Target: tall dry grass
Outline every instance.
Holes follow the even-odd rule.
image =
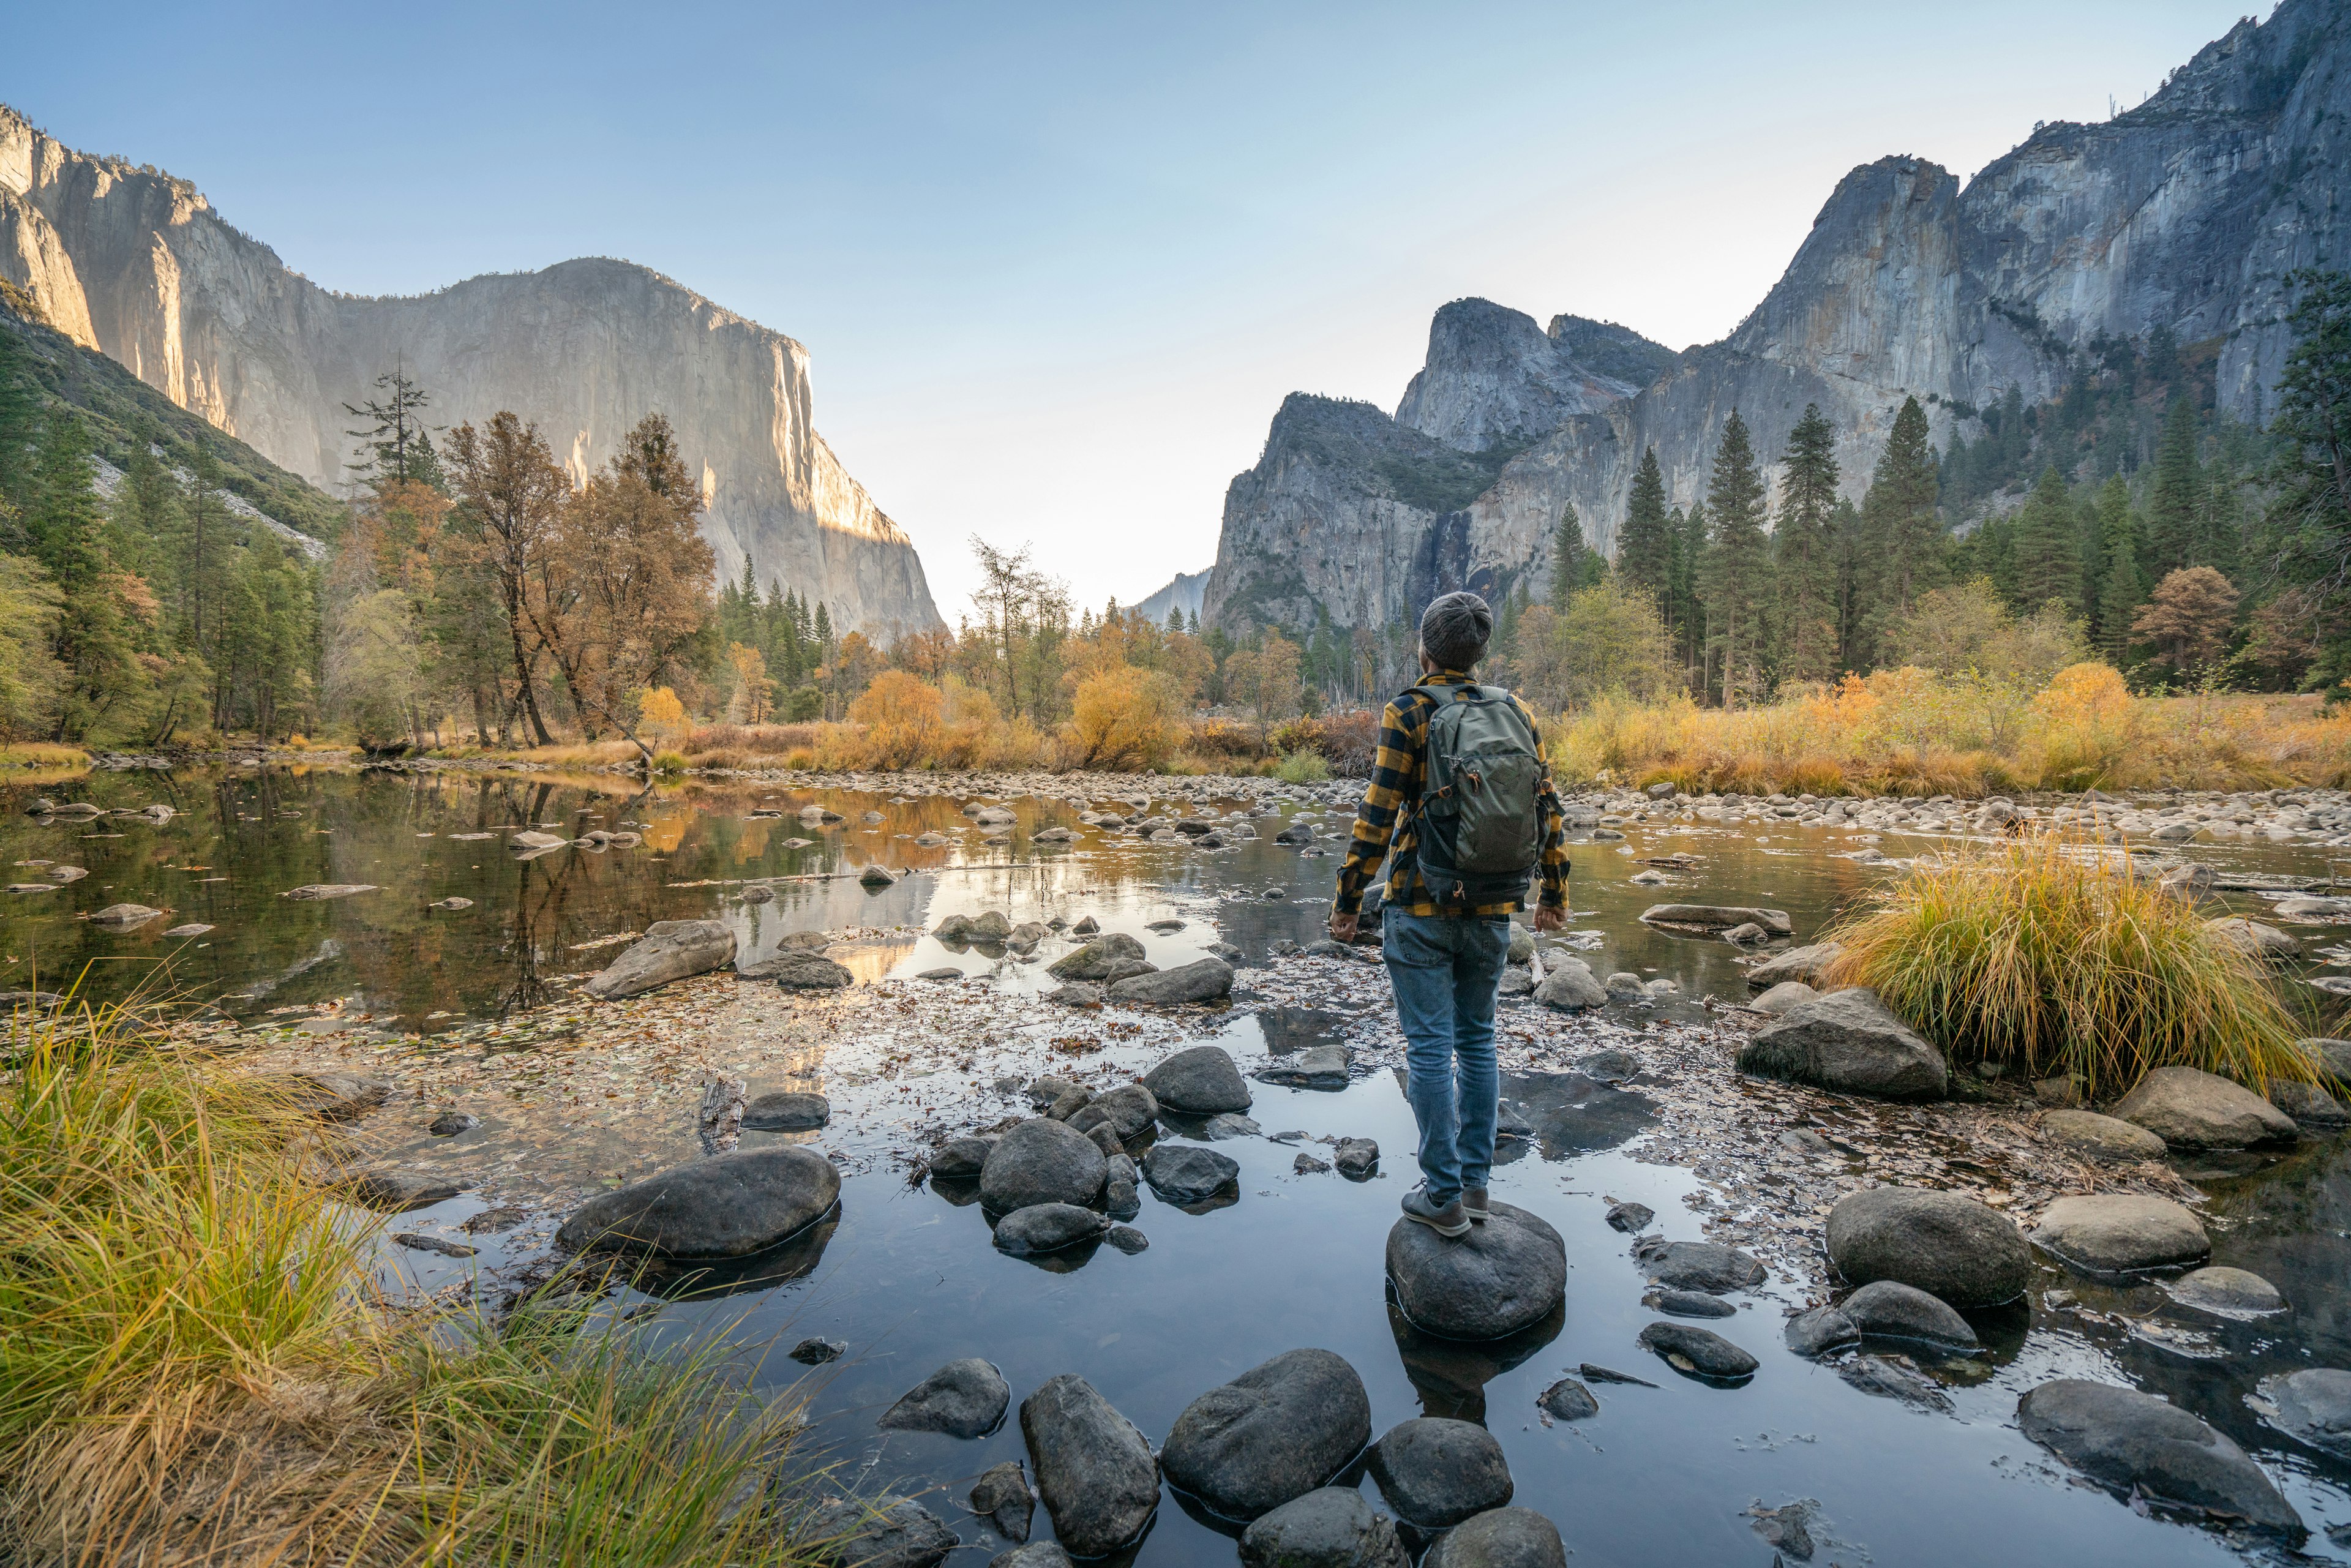
[[[1994,1061],[2035,1078],[2077,1073],[2097,1092],[2127,1088],[2154,1067],[2186,1064],[2262,1089],[2273,1079],[2309,1081],[2313,1070],[2295,1044],[2298,1030],[2260,961],[2215,936],[2196,910],[2097,845],[2058,834],[2040,834],[1918,862],[1879,908],[1856,915],[1823,936],[1844,947],[1826,973],[1828,985],[1872,987],[1894,1011],[1954,1060]]]
[[[28,1563],[575,1564],[807,1564],[821,1552],[799,1540],[811,1489],[792,1460],[797,1406],[751,1397],[743,1358],[716,1339],[661,1352],[564,1305],[528,1309],[507,1322],[412,1318],[385,1310],[371,1293],[371,1221],[339,1207],[316,1179],[319,1131],[281,1086],[139,1049],[129,1012],[86,1010],[10,1026],[0,1099],[0,1561]]]
[[[2315,697],[2210,694],[2154,697],[2133,695],[2112,668],[2094,663],[2067,667],[2037,691],[1987,679],[1939,677],[1917,669],[1891,670],[1790,694],[1770,706],[1739,710],[1702,709],[1685,699],[1650,705],[1604,699],[1546,727],[1554,762],[1566,779],[1639,784],[1671,781],[1688,790],[1753,793],[1980,796],[2022,789],[2265,789],[2300,784],[2338,787],[2351,781],[2351,710],[2325,713]]]

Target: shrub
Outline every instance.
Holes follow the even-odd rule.
[[[1178,731],[1174,696],[1165,681],[1153,673],[1121,664],[1088,676],[1076,686],[1071,718],[1061,731],[1069,761],[1078,767],[1131,771],[1147,770],[1162,765],[1174,749]]]
[[[652,765],[653,772],[660,774],[681,774],[688,768],[689,763],[684,755],[674,749],[664,749],[654,756]]]
[[[2196,911],[2096,847],[2048,833],[1917,864],[1883,908],[1851,918],[1825,936],[1844,947],[1826,976],[1830,984],[1872,986],[1890,1008],[1955,1060],[1992,1061],[2032,1078],[2077,1072],[2096,1091],[2127,1088],[2154,1067],[2186,1064],[2262,1088],[2272,1079],[2308,1080],[2310,1069],[2294,1044],[2298,1031],[2258,961],[2214,936]]]
[[[1284,755],[1275,769],[1275,776],[1287,783],[1301,784],[1325,781],[1332,776],[1329,765],[1318,752],[1302,750]]]

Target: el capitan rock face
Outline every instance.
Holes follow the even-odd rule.
[[[2047,124],[1966,184],[1930,162],[1896,155],[1855,169],[1837,185],[1778,284],[1727,339],[1674,355],[1624,330],[1562,316],[1543,334],[1529,317],[1483,300],[1456,301],[1437,313],[1427,361],[1390,420],[1368,405],[1294,395],[1282,405],[1259,465],[1234,479],[1202,618],[1236,631],[1273,622],[1302,632],[1323,604],[1339,625],[1380,628],[1414,619],[1435,593],[1466,586],[1495,598],[1521,582],[1544,592],[1561,509],[1573,504],[1591,546],[1611,552],[1643,449],[1656,446],[1672,506],[1698,497],[1725,422],[1736,407],[1771,479],[1793,423],[1815,402],[1836,431],[1844,492],[1858,499],[1905,397],[1919,397],[1938,447],[1982,433],[1971,413],[2014,387],[2032,402],[2063,389],[2069,353],[2103,335],[2137,339],[2168,326],[2183,344],[2213,346],[2221,406],[2241,420],[2267,407],[2291,342],[2281,301],[2289,270],[2350,260],[2344,170],[2351,169],[2351,14],[2328,0],[2286,0],[2266,23],[2243,22],[2204,49],[2144,105],[2103,124]]]
[[[809,355],[799,342],[726,310],[646,267],[613,259],[573,259],[531,273],[477,277],[423,297],[368,298],[330,293],[289,271],[268,247],[222,222],[190,182],[66,148],[0,106],[0,276],[26,287],[58,331],[118,361],[166,395],[311,483],[340,493],[351,444],[342,405],[374,396],[373,380],[401,361],[429,392],[433,423],[480,423],[504,408],[537,423],[577,479],[605,462],[622,434],[649,412],[667,413],[705,486],[704,525],[725,578],[739,578],[747,553],[762,585],[775,579],[830,606],[835,625],[880,637],[941,625],[911,541],[841,465],[812,426]]]

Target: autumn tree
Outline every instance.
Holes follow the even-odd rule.
[[[1007,716],[1018,718],[1025,711],[1039,717],[1045,691],[1058,682],[1060,644],[1069,631],[1071,607],[1067,586],[1033,565],[1029,546],[1010,551],[1000,549],[974,536],[970,541],[983,580],[972,599],[981,619],[977,646],[985,651],[987,660],[979,671],[985,685],[1003,693]]]
[[[1225,661],[1224,678],[1229,698],[1254,712],[1261,731],[1296,713],[1301,694],[1299,645],[1282,637],[1278,631],[1268,630],[1259,646],[1238,650]]]
[[[2171,570],[2161,580],[2132,623],[2133,634],[2157,645],[2161,660],[2182,676],[2212,665],[2225,652],[2233,629],[2235,611],[2241,596],[2228,580],[2208,566]]]
[[[528,644],[532,630],[531,599],[549,566],[549,554],[563,524],[571,485],[535,424],[527,424],[512,413],[501,411],[478,433],[470,422],[459,425],[449,436],[449,469],[465,528],[483,548],[485,562],[496,587],[508,637],[518,701],[529,721],[535,744],[545,746],[554,741],[538,701],[536,664]]]

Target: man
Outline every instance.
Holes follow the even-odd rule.
[[[1485,1219],[1499,1093],[1492,1021],[1514,914],[1521,909],[1532,873],[1540,869],[1541,890],[1533,927],[1548,932],[1564,926],[1568,866],[1563,816],[1531,712],[1513,694],[1476,685],[1471,674],[1491,633],[1492,612],[1479,595],[1456,591],[1430,603],[1420,624],[1421,682],[1385,706],[1374,770],[1340,875],[1329,928],[1338,941],[1356,938],[1364,888],[1393,849],[1383,917],[1383,951],[1407,1042],[1408,1097],[1418,1124],[1423,1183],[1402,1200],[1406,1218],[1454,1239]]]

